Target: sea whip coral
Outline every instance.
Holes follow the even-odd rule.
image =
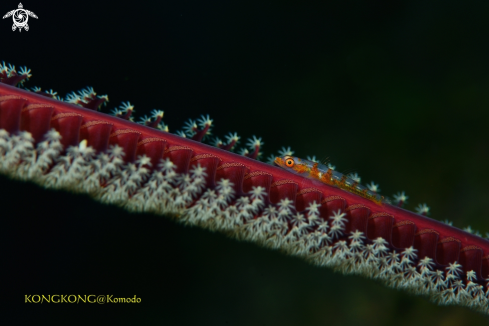
[[[30,92],[11,86],[22,82],[30,76],[26,69],[17,74],[13,68],[3,65],[0,78],[0,172],[13,178],[32,181],[46,187],[85,193],[100,201],[121,206],[132,211],[147,211],[170,216],[182,222],[228,233],[239,239],[251,241],[301,257],[318,265],[331,267],[346,273],[361,274],[384,281],[387,285],[426,295],[440,304],[460,304],[488,313],[489,293],[485,280],[489,273],[489,242],[477,236],[425,217],[388,204],[378,204],[340,189],[306,179],[275,167],[255,160],[261,144],[257,138],[251,141],[254,151],[243,156],[201,143],[210,119],[202,118],[202,130],[193,122],[187,128],[193,140],[153,128],[160,124],[157,113],[154,121],[145,119],[143,126],[127,120],[132,110],[128,103],[115,117],[93,111],[106,101],[106,97],[96,97],[90,89],[68,99],[77,105],[53,99],[55,93]],[[218,147],[229,149],[217,142]],[[237,139],[230,137],[229,144]]]

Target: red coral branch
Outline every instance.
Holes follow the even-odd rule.
[[[402,250],[411,246],[418,250],[418,258],[431,257],[441,270],[452,262],[458,261],[463,267],[464,272],[475,271],[479,283],[489,276],[489,241],[469,233],[421,215],[387,204],[379,205],[354,194],[289,173],[281,169],[258,161],[185,138],[91,110],[35,94],[4,84],[0,84],[0,128],[12,133],[29,130],[36,142],[41,141],[44,134],[53,127],[61,134],[63,146],[77,146],[81,140],[86,139],[88,144],[99,152],[106,151],[110,144],[117,144],[124,149],[126,162],[133,162],[138,155],[144,154],[150,158],[153,168],[161,158],[169,158],[176,164],[178,172],[187,172],[191,166],[198,164],[207,169],[206,187],[215,187],[217,179],[226,178],[233,182],[236,194],[248,193],[254,185],[265,187],[270,202],[274,204],[286,198],[292,201],[297,212],[303,211],[313,202],[321,203],[319,210],[322,216],[329,216],[340,208],[347,212],[346,234],[350,231],[358,230],[366,234],[368,239],[384,238],[392,249]]]

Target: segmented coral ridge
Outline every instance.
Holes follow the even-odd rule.
[[[151,117],[144,117],[139,125],[130,120],[135,107],[126,102],[110,116],[95,111],[108,101],[108,97],[96,95],[90,87],[66,98],[72,103],[61,102],[53,91],[43,93],[37,88],[30,92],[13,87],[31,76],[25,68],[17,74],[14,67],[2,64],[0,72],[0,172],[13,178],[35,182],[45,187],[88,194],[98,201],[123,207],[133,212],[151,212],[172,217],[180,222],[230,234],[237,239],[250,241],[303,258],[317,265],[331,267],[344,273],[363,275],[380,280],[390,286],[429,296],[434,301],[441,304],[461,304],[488,313],[489,293],[485,278],[489,277],[489,242],[475,235],[424,217],[430,211],[426,205],[419,205],[419,215],[389,204],[379,205],[359,196],[328,185],[319,185],[310,180],[256,160],[263,142],[258,137],[248,140],[249,150],[242,156],[230,152],[240,139],[236,134],[229,134],[225,142],[214,139],[215,148],[198,142],[210,133],[213,121],[207,116],[188,123],[182,133],[186,138],[165,132],[162,123],[163,111],[154,111]],[[408,198],[403,192],[394,196],[395,204],[402,206]],[[282,154],[293,155],[291,148],[283,148]],[[378,185],[371,183],[369,191],[378,192]]]

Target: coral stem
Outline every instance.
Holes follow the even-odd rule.
[[[485,278],[489,277],[489,241],[472,234],[426,217],[388,204],[378,204],[349,192],[290,173],[277,167],[196,141],[85,108],[43,96],[0,83],[0,159],[3,173],[13,177],[31,180],[46,186],[72,189],[89,193],[99,200],[116,204],[138,211],[148,210],[176,217],[184,222],[223,231],[232,231],[238,238],[255,241],[299,255],[320,265],[329,265],[347,272],[361,273],[386,280],[388,284],[412,289],[416,292],[428,294],[441,303],[460,303],[473,306],[487,313]],[[212,121],[207,119],[195,138],[201,138],[210,127]],[[254,139],[251,143],[254,147],[256,156],[261,145],[260,140]],[[103,101],[90,97],[98,107]]]

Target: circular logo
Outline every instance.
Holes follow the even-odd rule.
[[[28,19],[28,15],[26,11],[22,9],[17,9],[13,15],[13,20],[15,25],[20,28],[24,27],[27,23]]]
[[[27,23],[28,21],[29,16],[37,19],[38,17],[31,11],[23,9],[23,7],[22,3],[19,3],[18,8],[10,11],[2,17],[4,18],[3,19],[10,17],[11,15],[13,19],[12,31],[19,30],[19,33],[24,28],[27,32],[29,29],[29,27]]]

